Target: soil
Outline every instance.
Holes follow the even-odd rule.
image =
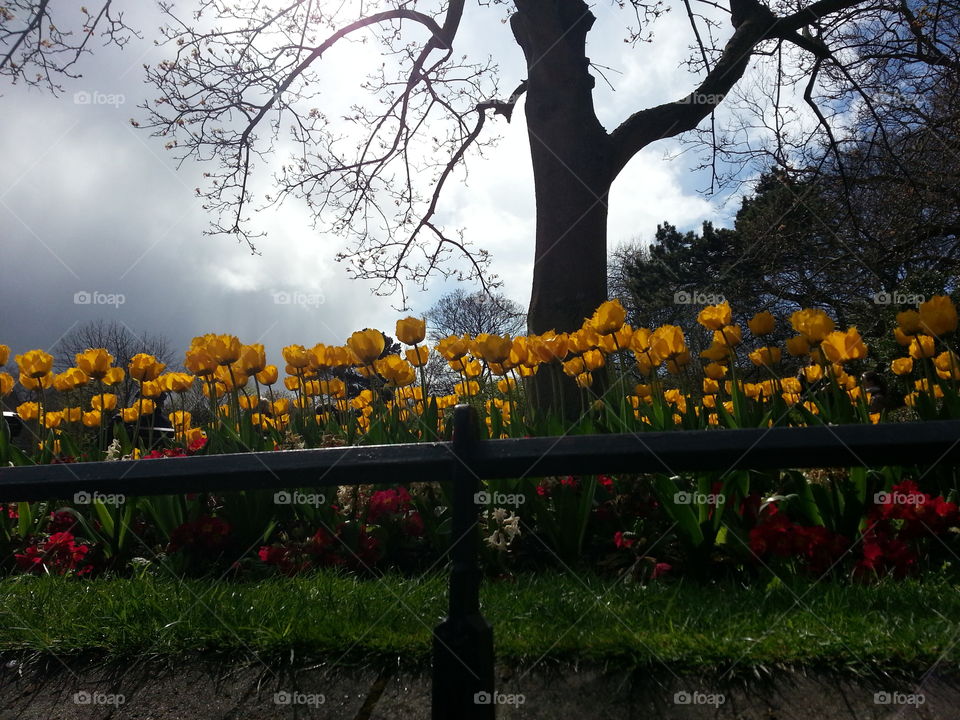
[[[385,720],[428,720],[430,716],[430,671],[398,665],[390,668],[332,666],[328,663],[265,663],[237,658],[142,658],[119,664],[88,658],[59,659],[50,655],[19,657],[6,655],[0,664],[0,720],[286,720],[290,719]],[[497,668],[497,718],[504,719],[646,720],[650,719],[709,720],[957,720],[960,716],[960,671],[954,669],[899,678],[881,674],[867,676],[812,670],[782,669],[724,680],[696,674],[676,675],[666,668],[630,672],[608,667],[539,664],[532,667],[502,666]]]

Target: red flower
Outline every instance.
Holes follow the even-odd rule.
[[[425,528],[422,518],[419,512],[415,511],[405,518],[404,527],[405,531],[410,535],[415,537],[419,537],[423,536]]]
[[[76,543],[74,535],[69,532],[57,532],[42,540],[26,547],[23,553],[16,553],[15,558],[18,569],[25,572],[44,572],[59,575],[63,575],[72,572],[78,575],[88,575],[93,569],[92,565],[83,563],[90,549],[88,545]]]
[[[404,487],[378,491],[372,495],[367,507],[367,521],[373,523],[377,523],[385,516],[391,516],[404,514],[411,509],[412,503],[410,495]]]
[[[47,527],[51,533],[57,533],[72,530],[78,521],[74,515],[68,511],[50,512],[50,520]]]
[[[672,570],[672,565],[664,562],[660,562],[655,564],[654,568],[651,574],[651,579],[654,580],[658,579],[662,577]]]
[[[616,531],[613,540],[615,546],[619,549],[624,548],[629,549],[635,544],[635,538],[629,537],[622,531]]]
[[[168,547],[168,552],[174,552],[184,548],[192,548],[210,551],[221,550],[227,543],[231,528],[230,524],[221,518],[206,516],[202,516],[195,521],[184,523],[175,529],[171,534]]]

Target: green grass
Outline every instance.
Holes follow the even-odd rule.
[[[957,586],[942,580],[854,586],[829,583],[774,589],[699,586],[691,584],[625,585],[606,578],[545,574],[483,583],[483,612],[494,627],[498,660],[513,662],[544,659],[610,662],[622,666],[724,671],[734,664],[741,669],[781,665],[860,670],[928,665],[942,656],[945,663],[960,661],[960,593]],[[246,583],[144,578],[86,581],[25,577],[0,581],[0,650],[66,654],[91,653],[117,661],[129,656],[255,652],[259,655],[325,657],[341,663],[402,660],[417,664],[429,658],[431,628],[445,615],[447,578],[435,575],[418,581],[391,575],[379,580],[361,580],[326,572],[307,577]]]

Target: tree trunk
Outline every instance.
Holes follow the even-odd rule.
[[[585,52],[586,36],[595,20],[583,0],[515,0],[516,12],[511,18],[512,32],[525,55],[528,69],[525,109],[532,159],[536,199],[536,237],[532,295],[528,315],[528,327],[532,333],[574,331],[607,297],[607,269],[606,246],[608,192],[612,180],[609,137],[596,116],[592,95],[594,84]],[[551,393],[552,380],[547,376],[535,382],[533,403],[541,409],[560,406]],[[580,413],[579,395],[573,387],[566,393],[565,415]]]

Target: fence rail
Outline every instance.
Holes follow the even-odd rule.
[[[69,497],[81,491],[141,496],[177,493],[433,481],[453,483],[451,569],[448,619],[433,632],[433,720],[492,720],[496,706],[474,702],[477,693],[494,693],[493,631],[479,612],[480,571],[477,562],[477,505],[473,498],[484,479],[576,474],[678,472],[705,470],[848,467],[854,466],[960,464],[960,420],[897,424],[629,433],[625,434],[489,440],[479,440],[475,411],[465,405],[455,408],[453,442],[344,447],[278,452],[261,452],[141,461],[124,461],[0,468],[0,501],[27,501]]]

